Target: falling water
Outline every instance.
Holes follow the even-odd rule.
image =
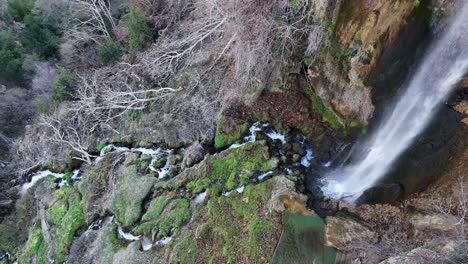
[[[340,199],[344,199],[353,202],[367,189],[374,186],[386,174],[397,159],[401,155],[428,124],[437,110],[456,85],[468,70],[468,2],[463,7],[439,40],[435,41],[428,51],[424,59],[405,89],[401,97],[385,116],[380,125],[373,134],[360,145],[356,146],[357,150],[355,160],[349,164],[341,167],[332,172],[324,178],[324,185],[322,189],[325,195]]]

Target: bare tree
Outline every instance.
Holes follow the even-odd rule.
[[[73,0],[70,9],[72,12],[71,29],[68,30],[73,33],[73,36],[77,39],[91,39],[98,44],[101,44],[101,39],[108,40],[112,40],[112,33],[116,27],[116,23],[113,17],[112,18],[110,3],[108,0]]]

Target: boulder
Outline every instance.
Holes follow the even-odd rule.
[[[359,220],[353,217],[344,214],[340,214],[336,216],[331,216],[326,218],[326,222],[325,235],[326,245],[342,250],[346,250],[349,244],[353,242],[362,242],[370,244],[374,244],[378,242],[378,234],[365,224]]]
[[[198,142],[196,142],[189,147],[188,147],[185,153],[183,160],[183,166],[188,167],[190,167],[199,162],[203,160],[205,152],[203,146]]]
[[[452,233],[456,232],[456,228],[459,223],[459,218],[449,214],[435,213],[430,213],[426,214],[421,212],[414,212],[409,214],[409,220],[417,230],[423,231],[424,230],[434,230],[444,232]]]
[[[295,183],[284,176],[277,176],[272,179],[274,183],[270,200],[268,201],[267,206],[270,212],[279,212],[288,211],[294,213],[305,215],[312,215],[316,216],[315,212],[312,211],[306,208],[307,196],[300,194],[296,193]]]

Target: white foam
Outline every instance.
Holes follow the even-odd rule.
[[[167,245],[172,239],[172,237],[165,237],[160,240],[155,242],[155,246],[157,246],[161,247]]]
[[[143,251],[146,251],[150,250],[153,246],[152,242],[151,241],[148,237],[144,236],[142,236],[140,240],[141,242]]]
[[[200,193],[195,197],[193,201],[195,205],[196,204],[200,204],[203,203],[206,197],[207,193],[206,189],[204,192]]]
[[[124,232],[122,226],[116,220],[118,227],[118,234],[124,239],[130,241],[135,241],[140,239],[140,236],[135,236],[129,232],[128,233]]]
[[[313,158],[313,152],[311,148],[307,148],[306,151],[306,155],[302,158],[300,163],[305,167],[309,167],[311,164],[310,162]]]
[[[267,172],[262,174],[257,177],[258,180],[261,181],[262,181],[267,177],[272,174],[273,174],[273,171],[269,171]]]
[[[277,139],[281,141],[283,145],[284,144],[286,143],[285,136],[274,130],[270,131],[272,132],[266,133],[267,136],[273,140],[277,140]]]

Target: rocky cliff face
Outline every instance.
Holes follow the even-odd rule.
[[[463,187],[456,190],[450,186],[466,180],[466,125],[466,89],[459,89],[446,113],[411,151],[381,189],[377,188],[367,201],[392,203],[356,206],[323,197],[319,188],[321,175],[346,159],[350,144],[371,125],[411,71],[413,63],[418,60],[431,37],[439,32],[457,6],[455,1],[314,0],[306,3],[302,1],[270,1],[247,3],[240,12],[228,2],[223,7],[230,16],[216,29],[214,34],[193,46],[190,56],[184,57],[185,63],[172,67],[161,85],[184,88],[141,109],[125,112],[113,122],[96,129],[83,141],[90,159],[89,163],[70,161],[78,152],[67,145],[25,144],[39,141],[46,136],[45,131],[34,125],[19,143],[19,155],[9,168],[29,167],[30,171],[19,178],[10,170],[0,177],[0,263],[188,263],[281,263],[313,260],[322,263],[436,263],[466,259],[466,229],[462,224],[466,215],[466,200]],[[65,57],[60,59],[63,66],[88,74],[87,70],[104,72],[102,86],[111,81],[125,65],[149,63],[162,47],[174,45],[181,35],[190,34],[207,15],[207,9],[191,9],[182,3],[183,10],[174,17],[165,15],[177,4],[162,2],[146,19],[152,23],[159,17],[174,34],[154,34],[155,43],[123,57],[125,63],[88,69],[99,65],[82,65]],[[43,65],[33,82],[45,97],[51,82],[40,82],[41,78],[51,80],[56,71]],[[139,76],[147,86],[163,68],[144,67]],[[295,43],[287,43],[290,21],[301,25]],[[272,17],[281,21],[279,34],[266,25]],[[254,6],[263,20],[244,20]],[[73,102],[57,104],[58,111],[64,115]],[[0,131],[0,143],[14,137]],[[453,125],[440,126],[448,115]],[[312,16],[300,20],[305,9]],[[257,39],[240,33],[255,32]],[[259,39],[266,49],[256,50]],[[0,94],[21,93],[3,89]],[[247,69],[244,64],[262,62]],[[0,108],[0,115],[13,114]],[[25,108],[28,118],[35,112]],[[121,9],[111,11],[119,18]],[[398,189],[385,188],[387,182]],[[270,44],[268,36],[276,36]],[[94,104],[103,99],[97,96]],[[27,90],[28,95],[37,90]]]

